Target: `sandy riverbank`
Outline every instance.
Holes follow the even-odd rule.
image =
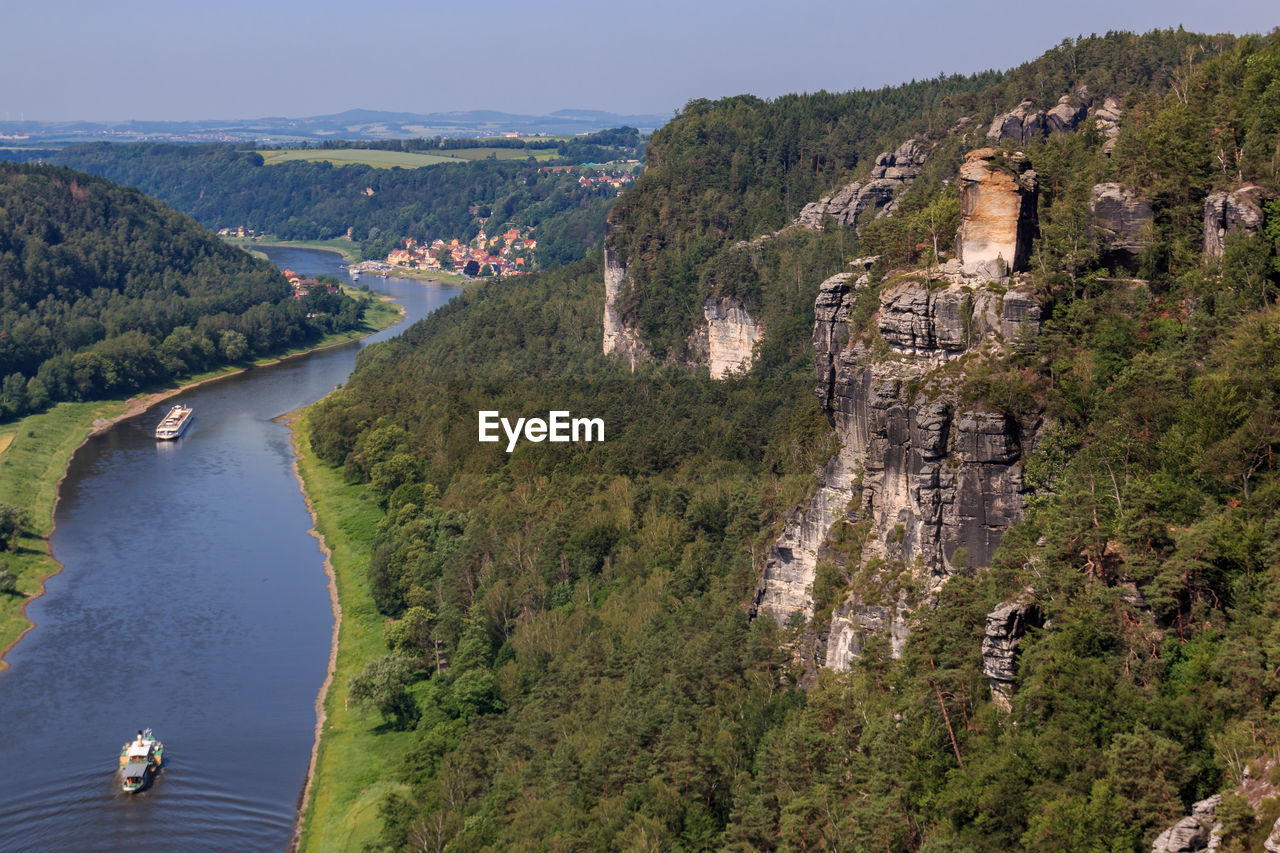
[[[333,619],[329,659],[325,678],[318,692],[315,702],[316,721],[313,744],[303,789],[299,801],[295,826],[289,850],[297,850],[303,829],[303,818],[309,803],[315,778],[320,745],[324,727],[327,717],[324,705],[336,671],[339,640],[342,620],[342,610],[338,594],[337,580],[331,558],[332,553],[319,529],[319,519],[299,467],[299,461],[302,453],[294,423],[300,413],[296,412],[286,417],[291,433],[291,443],[294,453],[292,468],[312,522],[310,533],[316,540],[323,559]]]

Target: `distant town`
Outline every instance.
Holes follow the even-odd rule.
[[[386,259],[386,264],[394,268],[439,270],[457,272],[469,277],[507,276],[527,273],[533,266],[537,244],[529,228],[510,227],[499,234],[490,236],[483,230],[484,221],[475,239],[468,241],[453,238],[448,241],[437,239],[428,244],[420,244],[412,239],[404,239],[402,248],[391,250]]]
[[[349,269],[358,274],[364,272],[383,274],[395,271],[435,271],[456,273],[468,277],[501,277],[527,274],[534,269],[537,246],[533,228],[510,224],[494,235],[487,234],[488,217],[479,217],[480,230],[474,238],[438,238],[429,242],[420,242],[413,238],[404,238],[384,259],[367,259],[351,265]],[[636,179],[634,167],[638,161],[623,161],[619,163],[545,167],[538,171],[552,173],[573,172],[588,168],[594,170],[580,175],[577,181],[580,187],[608,185],[619,193]],[[248,226],[220,227],[218,236],[243,239],[266,237]],[[298,285],[291,279],[297,296]]]

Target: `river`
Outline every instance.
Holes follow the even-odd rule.
[[[60,492],[51,550],[64,567],[26,611],[36,625],[7,656],[11,668],[0,675],[0,850],[284,850],[291,839],[315,730],[315,698],[325,676],[333,621],[322,559],[295,476],[288,428],[275,418],[320,399],[349,376],[360,347],[406,329],[402,323],[369,339],[299,357],[201,386],[175,398],[194,407],[195,421],[176,442],[157,442],[152,430],[173,399],[90,440],[75,454]],[[120,745],[147,726],[165,743],[165,765],[150,788],[133,795],[122,794],[116,767]],[[404,305],[411,323],[457,296],[457,287],[365,275],[360,280]],[[343,274],[333,252],[274,248],[267,253],[276,265],[306,274]]]

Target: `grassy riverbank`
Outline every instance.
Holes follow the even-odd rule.
[[[298,849],[304,851],[357,851],[376,838],[381,826],[377,805],[388,791],[400,786],[386,769],[397,766],[415,733],[383,730],[379,713],[346,706],[346,684],[369,660],[387,653],[383,637],[383,620],[372,600],[365,580],[377,524],[382,514],[366,487],[345,483],[341,473],[318,462],[310,450],[305,414],[293,422],[298,470],[323,545],[327,548],[331,593],[340,604],[335,658],[330,661],[331,679],[321,694],[323,714],[318,725],[318,741],[306,801],[299,825]]]
[[[58,485],[72,455],[90,433],[95,423],[118,417],[128,410],[125,400],[89,403],[66,403],[0,428],[0,501],[26,510],[31,519],[30,530],[20,537],[15,552],[0,556],[4,567],[18,576],[17,593],[0,595],[0,672],[9,666],[2,656],[32,627],[24,613],[26,603],[42,592],[45,580],[61,568],[48,553],[47,540],[53,529],[53,514]]]
[[[427,281],[433,281],[463,287],[470,285],[483,280],[466,277],[459,273],[432,269],[414,269],[406,267],[394,267],[386,274],[391,277]],[[364,276],[376,276],[380,273],[372,272],[365,272]]]
[[[347,263],[354,263],[363,260],[359,244],[345,238],[336,238],[324,240],[294,241],[278,240],[267,237],[243,238],[224,237],[224,241],[252,252],[255,248],[270,247],[280,247],[313,249],[337,252]]]
[[[160,401],[208,381],[239,372],[247,366],[229,366],[190,378],[182,384],[123,400],[60,404],[49,410],[0,427],[0,501],[27,510],[31,519],[30,530],[19,539],[14,553],[0,553],[0,566],[18,576],[16,593],[0,593],[0,672],[9,666],[4,658],[9,650],[32,626],[24,614],[26,603],[42,594],[45,581],[61,568],[49,554],[48,539],[53,529],[53,517],[59,484],[73,454],[94,430],[105,428],[112,422],[140,413]],[[361,328],[327,336],[322,341],[258,359],[252,365],[261,366],[303,353],[364,337],[399,322],[404,312],[395,302],[376,300],[367,308]]]

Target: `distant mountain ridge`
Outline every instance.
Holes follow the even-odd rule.
[[[62,144],[101,140],[128,141],[255,141],[267,143],[308,142],[329,139],[386,139],[440,136],[479,137],[518,133],[522,135],[573,135],[626,125],[648,132],[664,124],[671,116],[651,114],[623,115],[605,111],[573,109],[560,110],[547,115],[523,115],[491,110],[463,110],[422,114],[357,108],[334,114],[299,118],[279,117],[227,120],[90,122],[86,121],[47,122],[43,121],[0,122],[0,135],[9,145],[30,146]]]

